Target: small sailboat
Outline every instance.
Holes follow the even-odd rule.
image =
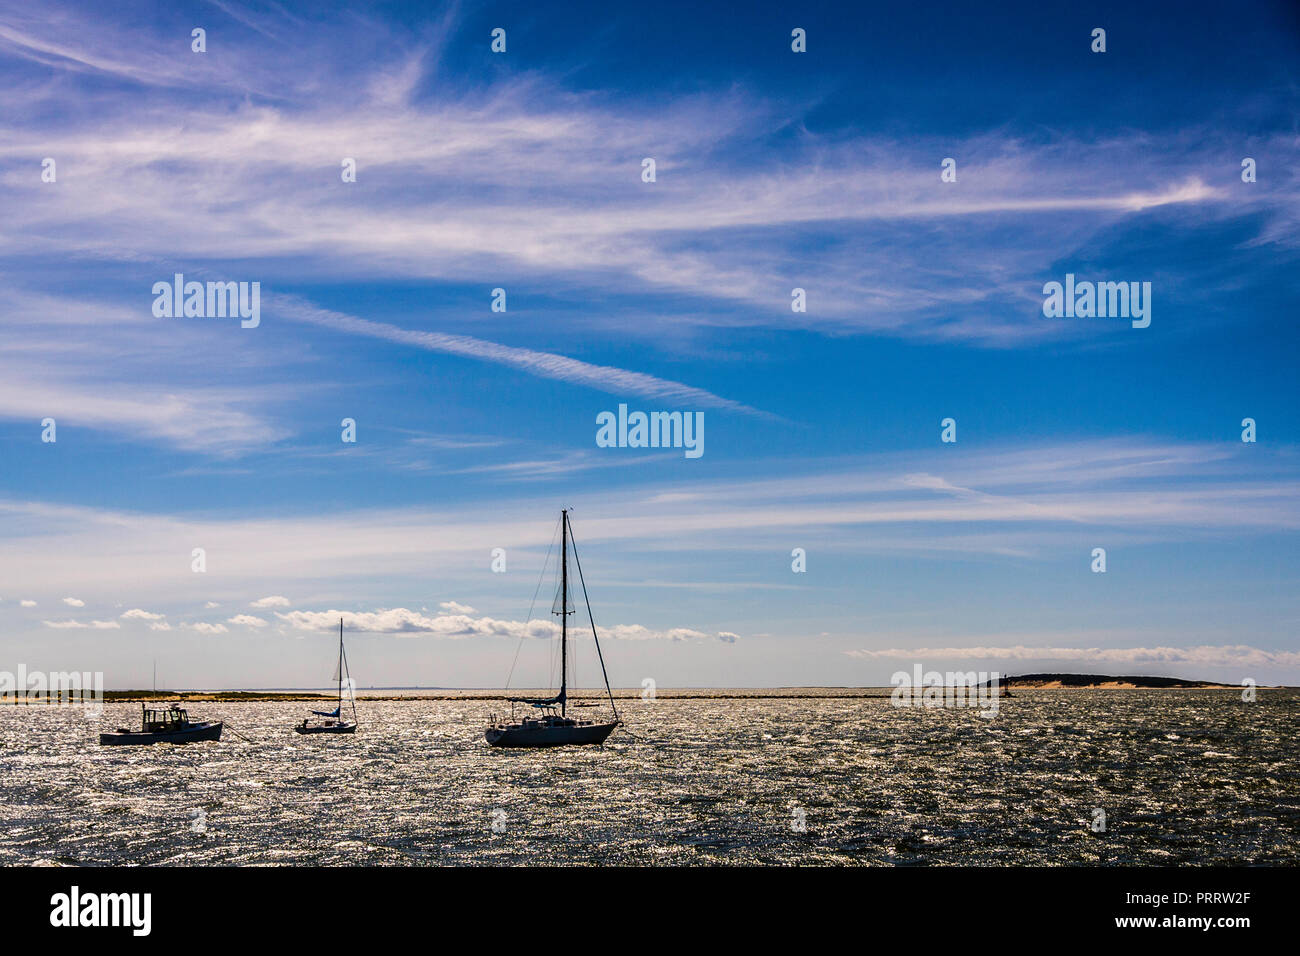
[[[105,746],[124,745],[147,745],[157,743],[184,743],[219,740],[223,727],[223,721],[211,721],[191,722],[186,710],[177,706],[151,709],[142,704],[142,730],[137,732],[121,727],[116,732],[100,733],[100,744]]]
[[[611,692],[577,552],[576,545],[572,545],[568,509],[561,511],[561,555],[559,588],[552,612],[561,617],[560,689],[555,696],[547,698],[508,698],[512,706],[511,720],[507,722],[493,718],[485,733],[487,741],[492,747],[529,748],[592,744],[602,744],[621,722]],[[567,685],[569,655],[567,617],[574,612],[571,602],[568,569],[568,552],[572,546],[610,705],[613,712],[613,720],[581,720],[567,717],[568,701]],[[531,705],[539,714],[520,720],[513,719],[515,704]]]
[[[336,708],[332,711],[325,712],[313,710],[311,714],[328,719],[312,724],[307,717],[292,729],[298,734],[353,734],[357,727],[353,683],[350,677],[343,641],[343,621],[341,617],[339,628],[339,643],[338,658],[333,677],[338,683],[338,694]],[[346,682],[348,689],[348,697],[351,707],[352,718],[350,722],[342,718],[343,687]]]

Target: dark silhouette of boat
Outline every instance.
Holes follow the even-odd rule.
[[[602,744],[621,722],[612,695],[575,545],[571,541],[571,532],[567,510],[562,510],[560,522],[562,549],[559,586],[552,612],[561,617],[561,658],[560,663],[561,685],[557,694],[549,698],[509,698],[512,706],[511,722],[498,721],[494,716],[484,734],[490,746],[510,748],[535,748],[573,745]],[[572,547],[613,717],[610,721],[576,719],[567,717],[568,636],[567,617],[574,612],[570,599],[567,552]],[[514,708],[516,704],[528,705],[540,712],[537,716],[514,720]]]
[[[486,737],[490,745],[498,747],[530,748],[593,744],[602,744],[618,725],[619,721],[607,722],[597,722],[571,719],[561,714],[551,712],[537,718],[527,718],[514,723],[493,725],[486,730]]]
[[[336,708],[331,712],[312,711],[313,715],[332,719],[313,724],[306,718],[293,728],[296,733],[305,735],[318,734],[354,734],[356,729],[356,720],[355,699],[352,689],[353,682],[350,677],[343,642],[343,621],[341,617],[339,628],[339,648],[338,659],[333,677],[338,683],[338,695]],[[348,685],[352,714],[352,722],[341,719],[342,694],[345,679]]]
[[[157,743],[186,743],[219,740],[223,727],[223,721],[191,722],[186,710],[174,705],[165,709],[149,709],[142,704],[142,731],[136,732],[123,727],[114,732],[100,734],[100,745],[145,745]]]

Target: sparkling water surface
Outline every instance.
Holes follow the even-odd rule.
[[[139,723],[139,704],[108,704],[98,721],[72,709],[0,707],[0,864],[420,865],[429,864],[936,864],[1300,864],[1300,694],[1263,690],[1254,704],[1226,691],[1016,691],[991,720],[972,710],[896,709],[888,699],[666,699],[620,702],[631,736],[619,730],[604,747],[511,752],[487,747],[481,731],[499,702],[464,700],[360,701],[357,735],[301,737],[290,732],[311,706],[298,702],[188,703],[193,719],[225,718],[229,728],[219,743],[110,748],[97,745],[98,732]],[[1106,832],[1093,832],[1094,807],[1106,812]]]

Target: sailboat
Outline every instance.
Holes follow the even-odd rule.
[[[511,722],[497,721],[494,716],[485,732],[487,742],[494,747],[533,748],[571,745],[600,744],[621,724],[608,679],[575,545],[573,551],[608,696],[613,715],[613,721],[581,720],[567,717],[568,699],[567,689],[569,642],[567,619],[574,611],[571,606],[568,567],[571,531],[568,510],[561,511],[561,554],[559,590],[551,612],[561,617],[560,689],[555,696],[547,698],[508,698],[512,705]],[[514,721],[514,704],[528,705],[538,711],[538,715]]]
[[[313,724],[306,718],[292,729],[298,734],[353,734],[357,728],[356,720],[355,701],[343,641],[343,621],[341,617],[339,628],[339,644],[338,659],[333,677],[338,683],[338,695],[336,708],[332,711],[326,712],[312,710],[312,715],[329,719]],[[351,723],[342,718],[343,689],[345,678],[348,686],[348,693],[352,716]]]

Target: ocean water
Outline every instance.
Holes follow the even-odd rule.
[[[360,729],[354,737],[298,737],[289,730],[308,710],[303,703],[193,703],[193,718],[221,717],[252,743],[228,733],[218,743],[101,749],[97,732],[138,722],[139,704],[109,704],[97,722],[72,709],[0,707],[0,864],[281,864],[285,865],[566,864],[1136,865],[1300,863],[1300,694],[1262,690],[1255,704],[1223,691],[1017,691],[990,721],[969,710],[899,709],[885,699],[667,699],[620,702],[633,737],[619,731],[605,747],[503,752],[486,747],[481,730],[498,703],[471,700],[359,702]],[[1106,831],[1092,832],[1095,808],[1106,812]]]

